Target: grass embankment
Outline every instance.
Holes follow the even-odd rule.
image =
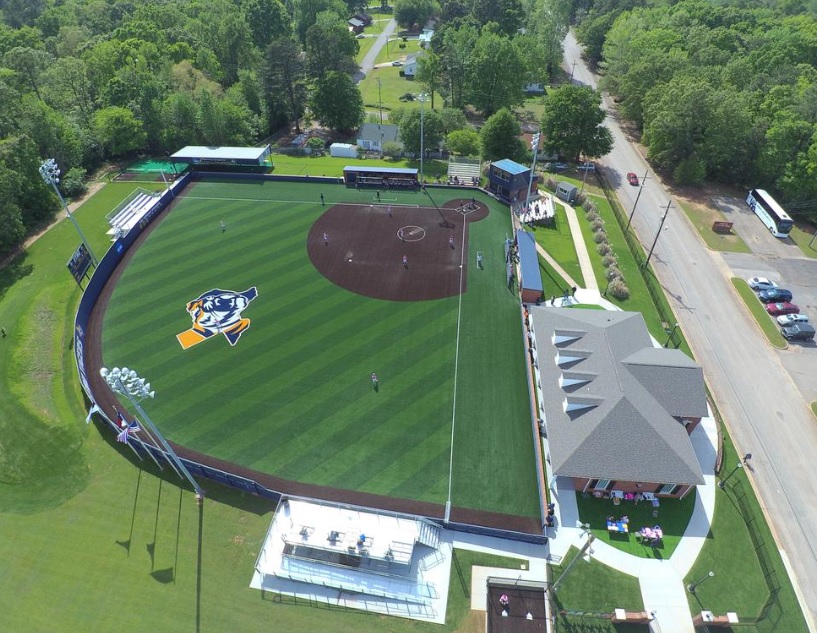
[[[533,232],[537,243],[545,249],[550,256],[554,258],[569,276],[581,287],[585,287],[585,281],[581,269],[564,207],[561,203],[555,203],[555,219],[550,225],[533,227]],[[570,288],[564,280],[559,284],[554,284],[554,279],[543,279],[545,283],[545,296],[555,295],[560,297],[565,290]],[[550,270],[547,274],[550,278]]]
[[[731,279],[733,286],[771,345],[779,349],[785,349],[788,345],[785,339],[780,332],[780,328],[775,319],[775,317],[771,317],[766,310],[766,306],[758,300],[756,293],[751,289],[746,281],[740,278],[735,277]]]

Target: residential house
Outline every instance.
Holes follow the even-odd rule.
[[[349,29],[355,34],[359,34],[363,32],[365,25],[363,21],[356,17],[355,17],[348,20],[347,23],[349,25]]]
[[[411,53],[406,56],[401,73],[408,78],[414,78],[416,75],[418,67],[418,59],[421,55],[418,53]]]
[[[655,348],[641,313],[611,311],[569,310],[530,306],[530,312],[535,344],[533,356],[540,385],[544,412],[544,428],[549,444],[549,457],[555,476],[570,480],[574,489],[600,497],[631,498],[639,493],[648,500],[658,497],[682,498],[704,479],[689,436],[708,411],[702,368],[678,349]]]
[[[357,134],[356,144],[360,147],[367,151],[383,152],[383,143],[390,142],[395,142],[400,143],[399,138],[399,129],[398,125],[370,123],[366,123],[362,125]]]
[[[431,40],[434,34],[434,30],[429,28],[424,28],[422,32],[418,37],[420,47],[424,49],[430,46]]]
[[[504,201],[512,204],[524,202],[531,177],[531,169],[510,159],[503,159],[491,163],[488,172],[488,190],[497,195]],[[538,177],[534,175],[532,187],[536,184]]]

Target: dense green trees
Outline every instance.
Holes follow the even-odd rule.
[[[486,122],[481,131],[482,159],[487,160],[494,160],[508,158],[521,162],[528,162],[528,151],[520,137],[521,131],[520,125],[513,114],[508,110],[503,108],[489,118]]]
[[[682,182],[695,182],[706,178],[767,188],[804,208],[817,209],[816,163],[817,153],[817,21],[811,14],[791,15],[798,12],[790,2],[783,11],[751,5],[723,6],[702,0],[657,4],[634,0],[591,0],[577,32],[591,60],[598,61],[604,73],[603,87],[613,93],[621,112],[641,130],[653,165]]]
[[[605,114],[601,107],[601,95],[589,87],[570,84],[550,92],[544,99],[545,108],[541,123],[541,130],[543,137],[543,148],[549,153],[566,157],[572,160],[578,160],[580,156],[591,157],[598,157],[608,154],[612,148],[612,136],[610,131],[603,123]]]
[[[357,128],[363,123],[364,115],[362,98],[359,90],[353,80],[347,74],[336,71],[328,71],[324,77],[318,80],[312,95],[311,108],[317,119],[324,125],[335,131],[351,131]]]

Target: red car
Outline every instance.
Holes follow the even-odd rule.
[[[633,172],[629,172],[626,177],[630,185],[636,186],[640,186],[640,181],[637,175]]]
[[[786,314],[796,314],[800,312],[800,310],[798,306],[788,302],[784,302],[780,303],[771,303],[766,305],[766,311],[772,316],[778,316]]]

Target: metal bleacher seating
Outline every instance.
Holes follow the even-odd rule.
[[[481,161],[472,159],[455,159],[453,156],[449,161],[447,174],[449,183],[455,183],[463,185],[469,185],[481,176]]]
[[[158,199],[158,196],[145,192],[139,192],[136,196],[122,205],[108,217],[111,228],[106,232],[113,237],[114,241],[118,237],[126,233],[151,209]]]

